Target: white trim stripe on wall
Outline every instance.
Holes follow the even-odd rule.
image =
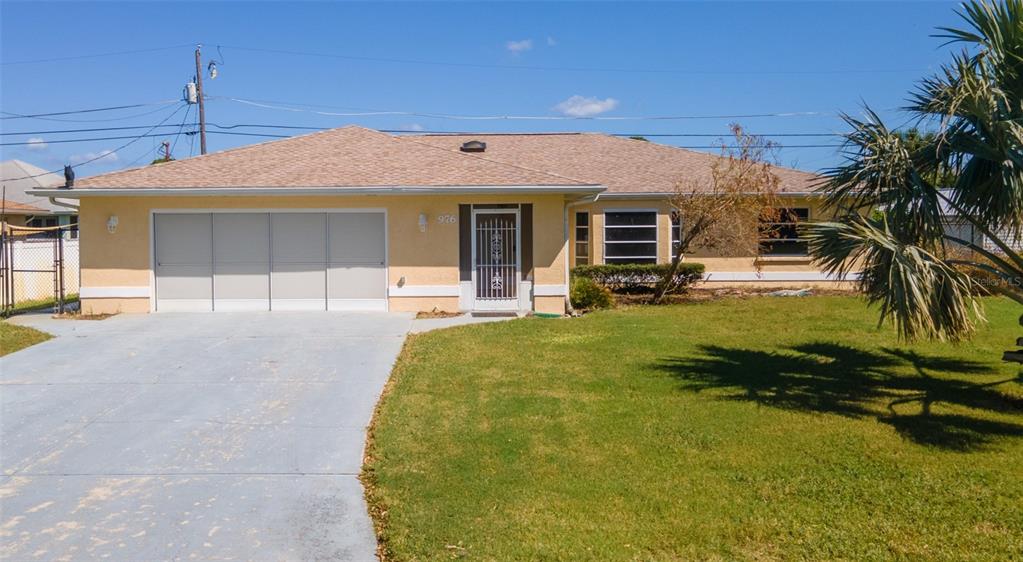
[[[150,298],[150,287],[146,286],[108,286],[106,287],[81,287],[79,291],[80,298]]]
[[[461,288],[457,285],[409,285],[401,286],[391,285],[388,290],[389,297],[459,297]]]
[[[804,271],[786,272],[754,272],[708,272],[704,274],[704,281],[708,282],[765,281],[830,281],[834,282],[847,281],[856,281],[860,278],[860,273],[851,273],[843,277],[827,274],[823,272]]]

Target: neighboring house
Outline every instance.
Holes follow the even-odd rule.
[[[679,179],[708,177],[714,156],[641,141],[594,134],[419,135],[398,137],[359,127],[346,127],[158,165],[111,173],[80,180],[72,189],[37,190],[34,194],[81,199],[83,238],[81,260],[83,309],[88,312],[195,310],[440,310],[565,312],[569,267],[582,263],[668,262],[674,232],[668,198]],[[699,256],[714,282],[782,284],[833,283],[811,266],[793,225],[782,226],[792,239],[765,244],[765,256]],[[809,193],[813,174],[779,168],[783,194],[795,220],[817,219],[819,204]]]
[[[31,215],[21,215],[26,218],[21,226],[40,227],[60,226],[78,223],[77,209],[66,206],[75,204],[72,200],[62,205],[51,202],[49,198],[26,193],[31,190],[55,187],[65,184],[64,177],[20,160],[13,159],[0,162],[0,176],[3,180],[3,198],[9,201],[32,206],[39,211]]]
[[[34,218],[46,215],[46,210],[35,206],[4,199],[0,199],[0,223],[6,223],[13,226],[25,226]]]

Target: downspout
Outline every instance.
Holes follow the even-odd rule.
[[[599,198],[599,193],[566,203],[563,210],[563,235],[566,253],[564,272],[565,286],[565,302],[566,310],[570,313],[575,312],[571,305],[570,292],[571,288],[570,283],[570,268],[571,246],[569,219],[569,209],[578,205],[593,203]]]
[[[53,196],[48,197],[50,203],[54,205],[72,209],[79,210],[79,206],[72,204],[59,201]]]

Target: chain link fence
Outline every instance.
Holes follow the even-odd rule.
[[[4,225],[0,232],[0,313],[6,316],[17,312],[38,309],[50,309],[56,312],[66,311],[77,303],[80,279],[79,266],[79,243],[76,225],[52,228],[33,228]]]

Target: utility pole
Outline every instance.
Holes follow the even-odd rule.
[[[206,141],[206,129],[204,107],[204,97],[202,83],[201,48],[201,44],[198,44],[195,51],[196,81],[197,96],[199,115],[200,137],[200,144],[201,154],[204,155],[207,153]]]
[[[169,162],[171,159],[170,145],[170,141],[164,140],[162,144],[164,151],[164,161]]]

